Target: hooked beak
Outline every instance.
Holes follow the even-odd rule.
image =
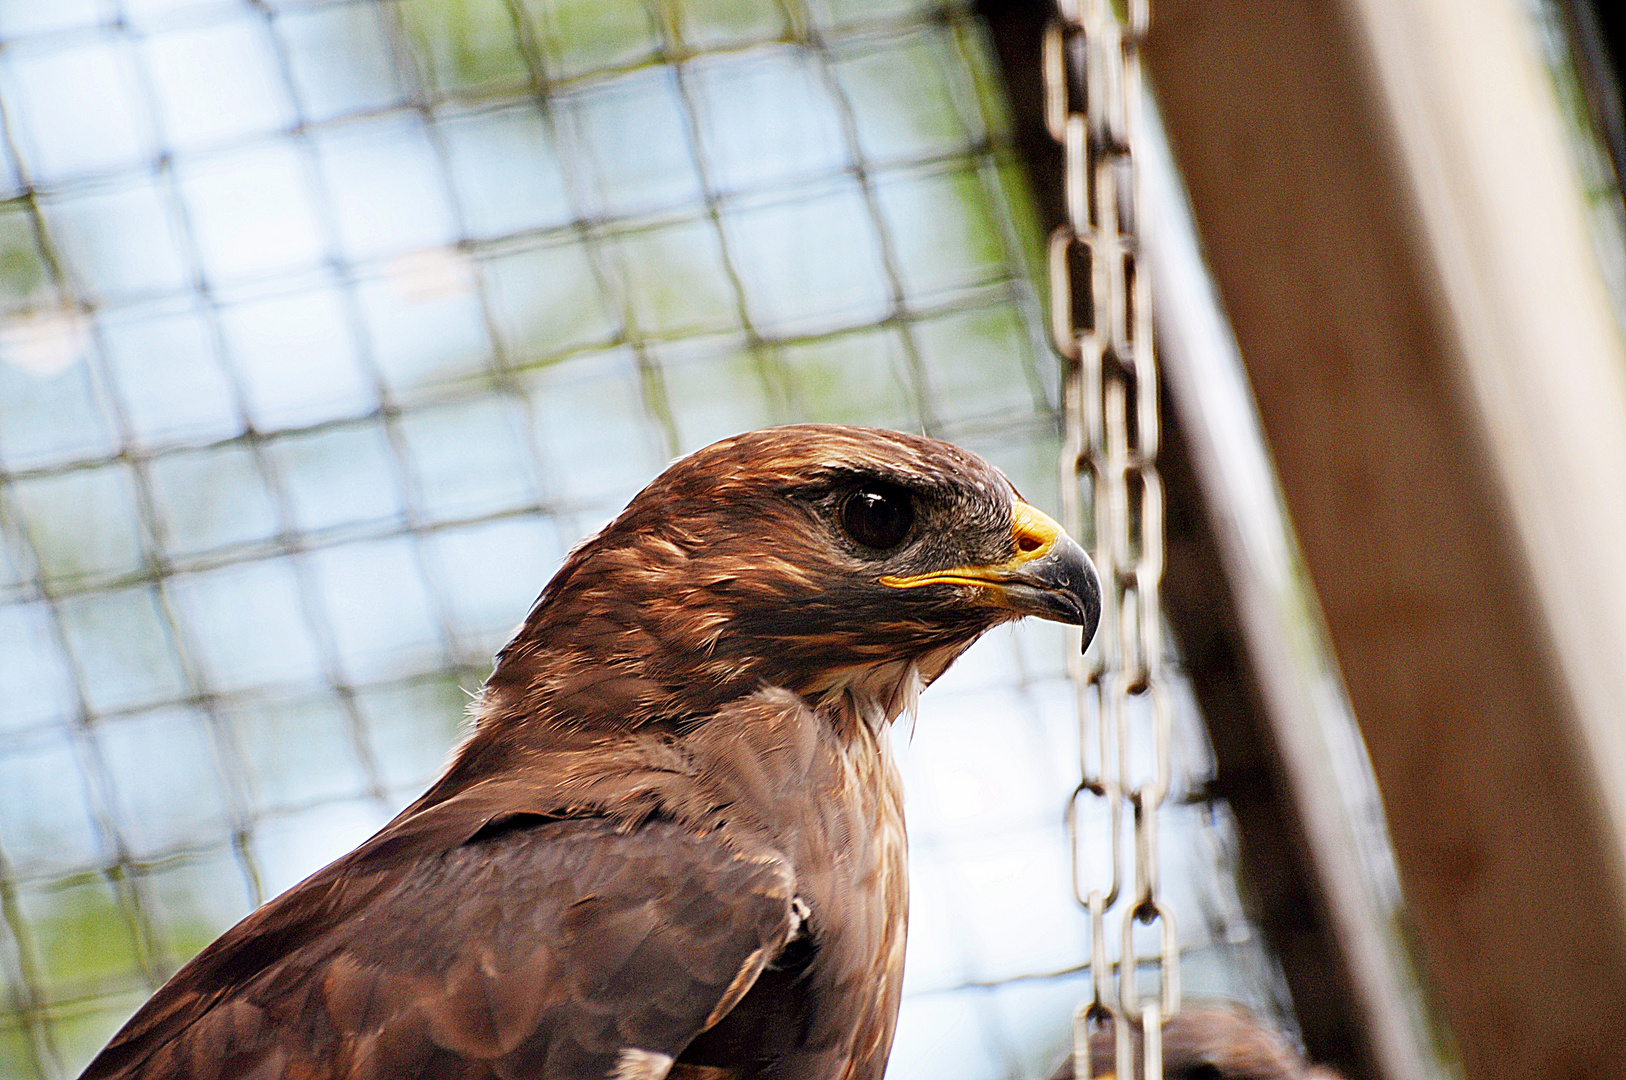
[[[891,588],[915,588],[939,583],[982,588],[987,602],[1027,615],[1083,626],[1086,646],[1092,637],[1100,618],[1101,590],[1096,570],[1084,550],[1048,515],[1019,500],[1012,505],[1012,529],[1017,553],[1008,561],[988,566],[964,566],[942,571],[906,576],[886,575],[879,581]]]

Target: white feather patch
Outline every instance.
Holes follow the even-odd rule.
[[[912,743],[918,719],[918,715],[920,695],[925,686],[925,681],[917,664],[911,663],[908,667],[903,682],[904,701],[902,707],[902,715],[907,716],[909,728],[909,737]]]
[[[673,1058],[665,1054],[637,1048],[626,1048],[621,1051],[616,1070],[611,1080],[664,1080],[673,1065]]]
[[[802,935],[804,925],[811,912],[807,905],[798,895],[792,898],[791,911],[791,925],[786,939],[787,943],[795,940]]]
[[[930,673],[914,660],[887,661],[844,669],[820,697],[821,705],[847,713],[879,737],[890,723],[905,715],[909,717],[911,734],[917,717],[920,692],[964,646],[960,646],[944,658],[929,653],[925,659],[934,665]]]

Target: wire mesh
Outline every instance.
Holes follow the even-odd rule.
[[[570,545],[606,520],[671,457],[741,429],[803,419],[922,429],[987,454],[1038,504],[1056,512],[1057,379],[1032,281],[1038,242],[982,31],[962,6],[906,0],[335,0],[17,0],[0,6],[0,969],[0,1075],[69,1077],[166,976],[239,917],[367,836],[428,782],[459,735],[466,695]],[[913,846],[910,960],[893,1076],[1036,1076],[1060,1054],[1085,958],[1085,926],[1071,903],[1062,815],[1076,753],[1064,631],[1041,625],[989,636],[928,694],[904,760]],[[1200,798],[1211,765],[1188,693],[1178,710],[1185,750],[1163,843],[1190,987],[1275,1009],[1283,998],[1236,899],[1224,806]]]

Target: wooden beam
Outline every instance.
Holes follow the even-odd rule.
[[[1158,1],[1147,59],[1207,255],[1236,333],[1288,506],[1383,795],[1419,950],[1471,1078],[1626,1077],[1626,555],[1626,358],[1601,287],[1550,92],[1511,0]]]
[[[1293,822],[1306,847],[1301,860],[1318,887],[1312,895],[1345,978],[1318,980],[1317,1015],[1335,1016],[1360,1054],[1358,1062],[1319,1048],[1318,1056],[1353,1075],[1438,1080],[1456,1075],[1454,1052],[1434,1026],[1406,935],[1404,903],[1374,776],[1340,682],[1267,455],[1236,344],[1202,260],[1185,195],[1158,128],[1153,128],[1144,147],[1149,219],[1158,222],[1147,251],[1157,295],[1179,298],[1158,308],[1159,350],[1167,391],[1163,401],[1183,451],[1163,464],[1169,498],[1170,584],[1164,595],[1170,621],[1216,744],[1233,728],[1253,728],[1268,757],[1284,818]],[[1290,973],[1304,964],[1290,953],[1282,961]],[[1247,687],[1246,709],[1238,695],[1230,687]]]

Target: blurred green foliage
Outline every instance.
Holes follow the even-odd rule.
[[[49,280],[48,270],[40,254],[26,198],[0,203],[0,313],[21,310],[36,298]]]
[[[398,5],[399,16],[413,46],[424,86],[435,97],[465,93],[475,94],[523,86],[530,76],[517,44],[513,19],[504,0],[404,0]]]
[[[132,930],[107,883],[99,880],[52,887],[23,898],[39,963],[38,974],[44,985],[69,997],[94,989],[99,982],[127,975],[138,966],[138,946]]]

